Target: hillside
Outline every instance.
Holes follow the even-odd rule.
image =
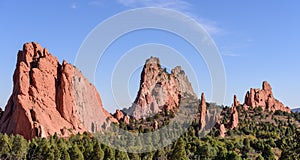
[[[0,159],[115,159],[119,160],[128,159],[153,159],[157,160],[176,159],[226,159],[300,159],[300,114],[292,111],[276,98],[269,83],[264,81],[261,88],[250,88],[245,95],[244,102],[240,103],[234,94],[232,106],[219,106],[212,102],[207,102],[204,93],[199,97],[195,94],[187,76],[180,66],[176,67],[169,73],[162,67],[158,58],[152,57],[146,60],[141,76],[140,87],[136,98],[131,107],[127,109],[118,110],[113,114],[108,113],[102,105],[100,95],[93,86],[76,67],[66,62],[61,63],[45,48],[34,42],[24,44],[19,52],[13,79],[14,83],[14,89],[4,111],[0,110]]]
[[[58,137],[57,135],[51,136],[47,139],[43,138],[38,138],[28,141],[19,136],[14,136],[0,135],[0,141],[1,155],[2,159],[8,159],[13,157],[17,158],[38,159],[43,159],[47,157],[49,159],[99,159],[131,159],[135,160],[146,159],[164,160],[171,159],[226,159],[230,160],[235,159],[300,159],[299,143],[300,137],[299,123],[300,117],[300,113],[290,113],[279,111],[275,112],[263,111],[261,107],[245,111],[242,106],[238,106],[237,109],[239,113],[239,127],[228,131],[225,138],[219,137],[220,134],[217,128],[212,129],[210,133],[204,137],[199,138],[199,126],[196,121],[193,125],[189,127],[189,131],[185,133],[175,142],[158,150],[147,153],[128,153],[116,150],[100,143],[96,137],[88,133],[78,134],[67,139]],[[230,116],[229,112],[224,112],[223,122],[228,121]],[[153,137],[149,137],[149,141],[158,141],[161,139],[153,139]],[[145,127],[144,130],[138,130],[138,132],[148,132]],[[139,144],[135,144],[136,148],[143,148]],[[231,109],[226,107],[224,111],[228,111]]]

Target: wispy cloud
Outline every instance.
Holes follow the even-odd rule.
[[[98,0],[99,1],[96,0],[94,1],[92,1],[88,2],[88,5],[95,6],[101,6],[103,3],[102,2]]]
[[[250,38],[246,38],[242,39],[239,38],[237,43],[231,44],[233,43],[222,44],[220,48],[219,46],[220,53],[224,56],[231,57],[235,57],[246,56],[243,54],[243,50],[252,46],[254,42],[254,40]]]
[[[239,57],[240,55],[241,54],[237,54],[233,52],[229,51],[230,52],[222,52],[221,54],[222,56],[233,57]]]
[[[160,7],[164,8],[173,9],[183,13],[188,16],[189,16],[199,22],[206,30],[209,34],[213,35],[217,35],[221,33],[222,33],[222,29],[218,26],[217,22],[201,17],[191,12],[192,9],[193,11],[193,5],[188,2],[189,1],[179,0],[117,0],[118,3],[124,6],[133,8],[136,7]]]
[[[77,9],[79,7],[78,3],[74,2],[73,2],[70,7],[73,9]]]
[[[119,3],[125,6],[130,7],[155,7],[170,8],[178,10],[184,10],[190,7],[191,5],[191,4],[185,1],[181,0],[117,0]]]

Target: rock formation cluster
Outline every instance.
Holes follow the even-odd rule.
[[[154,57],[149,58],[144,65],[141,75],[140,86],[137,96],[132,106],[128,109],[122,110],[118,110],[112,115],[103,108],[100,96],[96,89],[83,75],[78,69],[65,61],[61,64],[46,48],[42,48],[38,43],[31,42],[24,44],[23,49],[18,52],[16,67],[13,77],[13,91],[3,113],[0,109],[0,132],[10,134],[18,134],[22,135],[27,139],[31,139],[35,137],[47,137],[56,133],[60,136],[66,137],[79,132],[97,132],[109,125],[110,122],[119,123],[130,124],[130,118],[139,119],[151,116],[164,110],[173,110],[178,108],[183,97],[189,99],[198,99],[184,71],[178,66],[172,69],[170,73],[163,69],[158,58]],[[272,111],[280,110],[287,112],[291,112],[290,108],[284,106],[281,102],[274,98],[270,84],[264,81],[261,89],[255,89],[251,88],[246,94],[244,102],[241,106],[235,94],[233,100],[233,105],[230,109],[230,121],[226,124],[221,124],[216,109],[208,108],[203,92],[200,100],[196,102],[198,107],[199,129],[202,130],[215,126],[219,129],[221,137],[225,137],[227,129],[233,129],[238,127],[239,119],[238,107],[245,109],[261,106],[263,110]],[[159,123],[155,120],[153,124],[154,129],[159,129]]]
[[[264,81],[262,85],[262,89],[257,89],[251,88],[246,94],[244,103],[245,107],[249,106],[250,107],[258,107],[258,106],[262,107],[263,110],[273,111],[280,110],[287,112],[291,112],[290,108],[285,106],[284,105],[283,103],[274,98],[270,84],[266,81]]]

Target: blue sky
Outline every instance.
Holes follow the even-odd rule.
[[[61,1],[56,0],[50,1],[31,1],[1,0],[0,5],[0,36],[0,52],[1,56],[0,71],[0,106],[4,107],[12,91],[12,77],[15,67],[17,51],[21,49],[24,42],[35,41],[48,48],[51,53],[58,57],[60,61],[64,59],[71,63],[75,63],[76,54],[85,38],[99,23],[120,12],[139,7],[162,7],[176,10],[192,17],[204,26],[215,42],[222,56],[226,73],[227,85],[225,105],[231,105],[233,94],[237,94],[239,100],[243,101],[245,93],[250,87],[257,88],[261,87],[262,81],[267,80],[273,87],[274,96],[288,106],[292,107],[300,107],[300,99],[299,95],[300,87],[300,62],[299,46],[300,38],[300,10],[298,9],[300,2],[292,0],[288,2],[267,0],[263,1],[254,0],[250,1],[203,1],[193,0],[189,1],[177,0],[159,0],[149,1],[127,0]],[[101,95],[105,108],[112,112],[115,108],[126,107],[128,101],[121,106],[117,106],[111,94],[110,75],[119,59],[124,53],[137,46],[146,43],[157,43],[174,47],[183,54],[196,70],[199,88],[198,94],[205,92],[209,101],[211,94],[211,84],[209,74],[205,64],[201,58],[192,56],[193,49],[177,37],[171,34],[155,30],[146,30],[130,33],[120,38],[108,48],[97,68],[95,80],[95,84]],[[139,76],[141,68],[140,66],[129,79],[129,95],[133,100],[139,84]],[[161,53],[154,53],[155,56],[164,57]],[[162,64],[167,63],[168,59],[161,59]],[[165,66],[169,69],[175,66]],[[196,86],[195,80],[192,85]]]

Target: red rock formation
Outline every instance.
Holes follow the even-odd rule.
[[[291,111],[289,107],[285,107],[284,104],[279,101],[273,97],[272,89],[270,85],[267,81],[264,81],[262,87],[262,89],[254,89],[252,88],[246,93],[244,105],[245,103],[247,106],[256,107],[261,106],[263,110],[273,111],[280,110],[291,113]]]
[[[144,117],[150,116],[161,111],[164,108],[171,110],[179,106],[179,102],[181,97],[187,95],[196,96],[188,79],[181,67],[175,67],[171,72],[171,74],[167,73],[166,70],[161,68],[160,62],[158,58],[152,57],[146,61],[141,76],[140,84],[140,88],[137,96],[132,107],[124,111],[127,113],[137,119]]]
[[[203,92],[201,95],[200,105],[199,107],[200,113],[199,128],[201,131],[205,126],[206,125],[207,109],[205,97]]]
[[[46,137],[55,133],[61,136],[68,136],[73,133],[88,131],[99,131],[107,118],[115,122],[117,122],[102,106],[100,96],[93,85],[89,83],[82,73],[73,66],[65,62],[61,65],[56,57],[49,53],[47,49],[41,47],[39,44],[33,42],[24,44],[23,50],[18,53],[17,63],[13,78],[14,84],[13,92],[7,104],[3,115],[0,121],[0,132],[10,134],[18,134],[23,135],[26,139],[30,139],[34,137]]]
[[[219,127],[220,136],[223,138],[225,138],[226,134],[226,129],[224,125],[225,124],[221,124]]]
[[[233,129],[238,127],[238,123],[239,121],[238,116],[238,112],[236,107],[240,105],[240,103],[237,99],[236,95],[234,95],[234,99],[233,100],[234,102],[232,107],[231,108],[231,117],[230,122],[228,126],[229,129]]]
[[[116,118],[118,122],[119,122],[123,121],[125,124],[129,124],[130,123],[129,119],[130,120],[129,116],[126,115],[126,117],[123,112],[117,109],[113,116],[115,117],[113,118]]]
[[[159,125],[157,121],[155,119],[153,127],[154,129],[158,129],[159,127]]]
[[[117,109],[113,116],[115,117],[113,118],[115,118],[119,121],[121,121],[122,118],[123,120],[124,116],[123,112],[118,109]]]
[[[127,114],[125,117],[124,115],[124,120],[123,120],[125,124],[129,124],[130,122],[130,118]]]
[[[236,106],[233,106],[231,109],[231,117],[229,127],[229,129],[233,129],[238,127],[239,119],[238,112]]]
[[[237,100],[237,96],[235,94],[234,97],[234,102],[233,106],[239,106],[240,104],[241,103]]]

